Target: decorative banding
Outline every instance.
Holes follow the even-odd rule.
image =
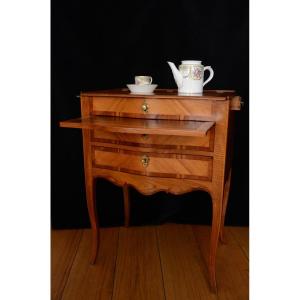
[[[141,193],[145,195],[150,195],[159,192],[165,192],[175,194],[177,195],[198,190],[201,190],[206,192],[211,193],[211,183],[207,181],[203,181],[184,179],[167,178],[149,177],[147,181],[142,181],[143,183],[139,182],[141,181],[140,175],[131,174],[127,173],[125,176],[122,172],[115,171],[107,169],[93,168],[92,174],[94,178],[103,178],[110,181],[115,184],[121,187],[126,183],[129,187],[130,185]],[[173,185],[168,185],[171,181]]]
[[[137,175],[142,176],[152,177],[182,179],[194,180],[207,181],[211,181],[211,177],[193,175],[181,174],[163,173],[155,172],[151,172],[134,170],[126,168],[119,167],[115,167],[107,165],[99,164],[94,162],[94,167],[102,169],[105,169],[120,172]]]
[[[178,178],[200,180],[206,180],[211,181],[212,177],[212,171],[213,157],[187,154],[158,153],[136,151],[106,147],[93,147],[92,156],[94,167],[113,170],[128,173],[139,175],[166,178]],[[147,161],[143,162],[146,156]],[[121,153],[117,157],[116,153]],[[104,161],[108,163],[103,164]],[[111,155],[107,153],[113,153]]]

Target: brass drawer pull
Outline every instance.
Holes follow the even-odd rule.
[[[148,166],[150,161],[150,157],[146,155],[144,155],[141,160],[142,163],[144,167],[147,167]]]
[[[147,113],[149,109],[149,107],[147,103],[146,104],[146,100],[142,105],[141,108],[144,113]]]

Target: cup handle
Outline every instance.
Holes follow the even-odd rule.
[[[211,81],[214,75],[214,72],[212,68],[210,67],[212,66],[207,66],[205,67],[204,68],[204,73],[205,71],[205,70],[209,70],[210,74],[207,80],[203,83],[203,87],[210,81]]]
[[[152,77],[150,75],[150,84],[152,84]]]

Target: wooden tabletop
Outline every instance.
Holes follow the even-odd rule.
[[[178,89],[156,89],[153,95],[150,95],[151,98],[169,98],[171,97],[177,99],[184,99],[219,100],[226,100],[231,99],[236,96],[235,90],[205,90],[202,96],[192,95],[185,96],[181,95],[178,95]],[[119,97],[149,97],[149,95],[143,95],[131,94],[127,88],[123,88],[119,89],[104,90],[88,91],[82,91],[80,96],[92,96]]]

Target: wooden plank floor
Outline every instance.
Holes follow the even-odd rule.
[[[112,300],[158,300],[162,299],[173,300],[197,300],[201,299],[242,300],[249,298],[249,256],[248,227],[226,227],[226,244],[219,244],[217,259],[217,271],[218,295],[211,293],[209,288],[207,267],[210,235],[210,226],[166,224],[161,226],[125,227],[106,228],[100,229],[100,245],[99,254],[95,265],[89,265],[89,252],[91,244],[91,237],[90,230],[53,230],[51,248],[52,252],[51,267],[51,299],[78,300],[83,299]]]

